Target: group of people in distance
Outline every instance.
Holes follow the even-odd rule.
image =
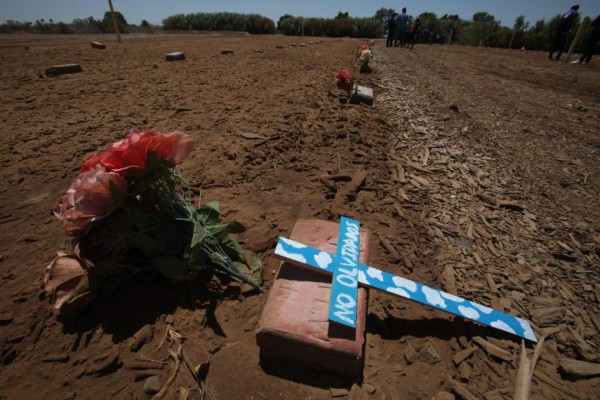
[[[559,61],[564,51],[566,51],[569,44],[570,35],[576,20],[579,15],[579,5],[577,4],[572,6],[570,10],[564,14],[559,22],[551,39],[550,50],[548,56],[548,60],[553,61]],[[585,64],[589,63],[596,50],[597,43],[600,38],[600,15],[592,22],[590,34],[584,46],[584,50],[579,59],[573,62],[575,64]],[[557,53],[555,59],[553,56],[555,52]]]
[[[419,17],[417,18],[411,23],[411,17],[406,14],[406,8],[404,7],[401,14],[394,13],[388,20],[388,31],[386,47],[399,47],[414,48],[415,42],[418,42],[421,26]]]
[[[401,14],[395,13],[388,18],[387,25],[388,31],[387,36],[386,47],[399,47],[414,48],[414,44],[419,42],[420,35],[423,35],[426,43],[432,43],[432,37],[436,42],[440,40],[440,35],[435,36],[426,26],[421,32],[421,25],[419,17],[413,20],[406,12],[406,7],[404,7]],[[570,10],[562,16],[550,40],[550,50],[548,56],[548,60],[553,61],[560,61],[562,54],[566,51],[570,41],[570,35],[577,19],[580,6],[577,4],[572,6]],[[597,44],[600,38],[600,15],[594,19],[591,25],[591,31],[584,45],[584,51],[579,58],[572,64],[585,64],[589,63],[596,51]],[[445,34],[442,39],[445,41]]]

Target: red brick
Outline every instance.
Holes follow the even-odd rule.
[[[329,299],[331,291],[331,277],[312,270],[303,268],[286,263],[282,263],[264,308],[256,337],[262,356],[278,358],[350,376],[355,376],[361,373],[363,362],[364,333],[367,308],[367,290],[363,287],[358,289],[357,318],[356,330],[328,321]],[[289,238],[314,247],[335,254],[339,228],[339,224],[318,220],[301,220],[297,221]],[[367,229],[361,228],[360,251],[360,261],[365,264],[368,260],[370,235]]]

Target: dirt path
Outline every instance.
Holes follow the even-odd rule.
[[[284,365],[260,365],[254,333],[266,295],[247,296],[202,282],[172,285],[154,277],[133,283],[108,302],[94,306],[77,319],[61,320],[49,314],[40,284],[43,270],[56,250],[68,247],[59,225],[48,213],[56,197],[69,186],[85,153],[108,145],[131,129],[184,130],[199,142],[181,171],[205,201],[220,199],[226,218],[235,218],[249,228],[242,236],[244,243],[263,257],[268,289],[278,265],[271,252],[277,236],[287,234],[297,217],[336,219],[343,214],[358,219],[373,232],[372,262],[379,267],[529,319],[547,339],[533,382],[533,399],[594,398],[600,389],[599,378],[574,380],[558,368],[562,357],[599,363],[599,170],[600,68],[595,63],[585,67],[548,63],[540,54],[424,45],[414,50],[375,48],[375,73],[359,79],[376,90],[375,108],[343,104],[331,81],[339,69],[349,67],[357,41],[334,41],[300,47],[301,38],[180,36],[128,37],[120,47],[106,38],[0,37],[0,87],[6,95],[0,114],[6,130],[0,138],[0,256],[0,398],[149,398],[142,390],[147,376],[158,376],[164,385],[175,369],[164,334],[173,330],[184,336],[183,348],[196,363],[211,362],[201,391],[184,365],[165,398],[202,398],[200,392],[218,398],[276,399],[383,398],[431,399],[436,393],[469,391],[476,398],[512,398],[520,347],[512,337],[376,292],[370,298],[364,378],[356,382]],[[364,169],[368,180],[353,196],[342,196],[345,182],[324,186],[321,176],[340,172],[351,176]],[[54,78],[39,77],[45,66],[69,62],[80,62],[85,73]],[[187,61],[166,64],[164,53],[185,50]],[[107,41],[107,51],[91,50],[89,40]],[[233,48],[234,56],[220,56],[220,48]],[[264,139],[245,139],[247,133],[262,135]],[[140,335],[146,342],[135,351]]]
[[[413,52],[387,48],[381,58],[381,106],[398,124],[397,135],[388,148],[390,177],[397,182],[389,193],[396,196],[391,213],[399,224],[390,226],[388,238],[400,253],[417,256],[401,263],[416,279],[432,279],[429,283],[533,321],[547,340],[534,379],[533,398],[588,397],[598,392],[598,381],[563,382],[558,367],[562,358],[578,358],[597,363],[598,329],[598,174],[599,144],[596,129],[598,122],[598,69],[581,71],[582,76],[562,77],[570,66],[556,65],[560,72],[550,69],[535,57],[513,52],[425,46]],[[432,382],[447,389],[460,382],[476,397],[494,398],[512,394],[520,346],[516,342],[445,317],[432,321],[430,311],[413,308],[415,320],[407,320],[407,308],[397,312],[398,302],[383,299],[378,313],[376,296],[373,312],[398,331],[383,330],[380,335],[401,339],[397,346],[386,345],[381,353],[374,352],[374,360],[387,353],[404,354],[397,376],[388,378],[387,388],[403,381],[412,398],[430,398],[436,391]],[[503,363],[485,351],[486,344],[474,336],[481,336],[512,354]],[[417,360],[428,359],[431,347],[440,355],[440,362],[425,369]],[[406,224],[420,226],[426,234],[410,238],[415,229],[406,230]],[[465,361],[457,362],[456,354],[477,350]],[[565,87],[564,79],[586,82]],[[497,78],[498,68],[508,69],[502,78]],[[519,80],[508,80],[507,76],[519,76]],[[429,381],[418,380],[427,373]],[[537,82],[530,86],[522,82]]]

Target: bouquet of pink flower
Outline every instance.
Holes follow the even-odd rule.
[[[114,282],[119,283],[142,271],[155,270],[172,280],[194,279],[200,270],[207,269],[233,277],[259,291],[262,278],[262,262],[254,253],[243,250],[231,234],[243,232],[245,228],[237,222],[219,223],[219,203],[213,201],[196,209],[186,194],[185,182],[176,168],[192,150],[193,142],[190,137],[182,132],[162,133],[132,131],[121,141],[114,144],[106,151],[92,153],[84,158],[79,176],[64,195],[60,197],[53,211],[65,228],[67,235],[74,237],[73,254],[60,253],[46,269],[45,286],[54,310],[67,314],[76,312],[95,298],[115,291]]]

